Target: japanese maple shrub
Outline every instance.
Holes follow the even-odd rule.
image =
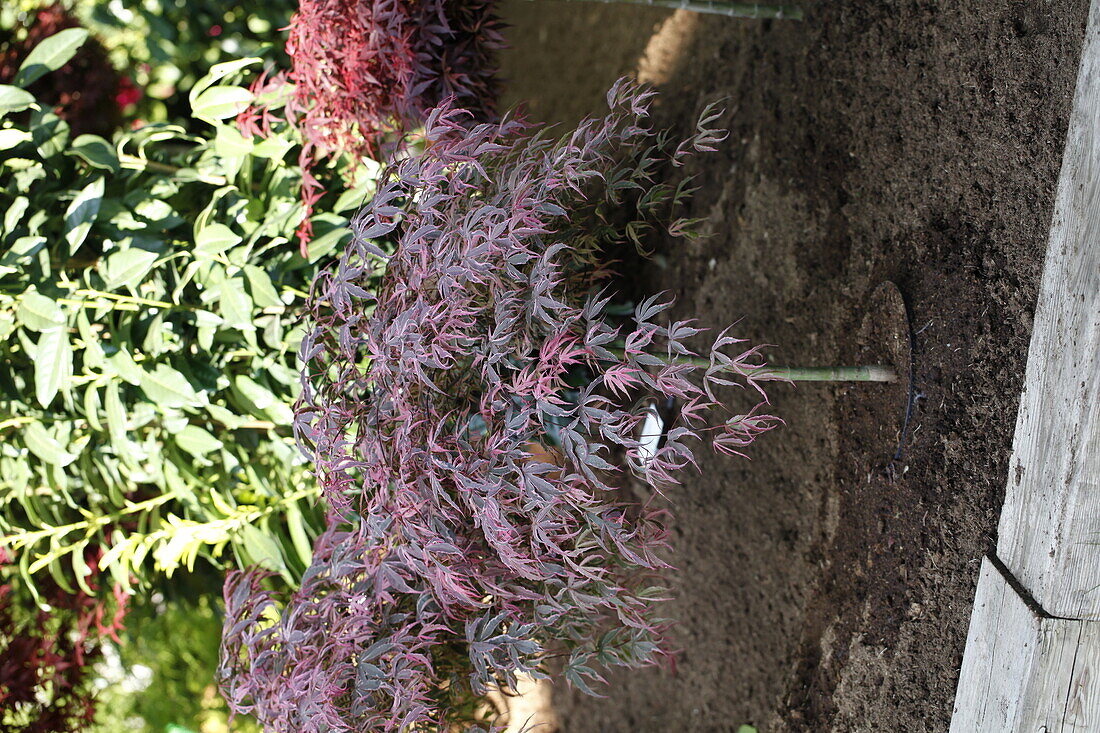
[[[622,82],[609,92],[610,113],[554,141],[518,118],[468,127],[460,110],[440,109],[430,114],[426,130],[430,143],[422,154],[395,162],[355,225],[356,237],[333,268],[318,275],[311,292],[311,323],[300,347],[304,370],[295,427],[301,445],[313,460],[332,514],[299,590],[285,598],[267,589],[261,572],[230,575],[220,683],[233,709],[253,713],[273,730],[417,730],[471,720],[473,699],[492,685],[511,686],[520,672],[540,677],[550,656],[563,658],[566,679],[588,693],[601,678],[600,667],[657,665],[666,654],[666,624],[657,611],[667,534],[665,513],[649,504],[629,507],[615,498],[616,454],[657,487],[676,481],[676,471],[694,463],[692,442],[708,435],[715,448],[735,454],[776,421],[758,410],[715,420],[715,386],[739,382],[759,389],[763,366],[756,350],[723,333],[701,363],[686,342],[701,329],[665,318],[669,302],[652,297],[640,304],[626,325],[608,316],[609,297],[600,291],[608,250],[657,226],[685,231],[690,223],[672,215],[690,192],[685,181],[666,183],[664,171],[723,138],[708,111],[694,135],[679,144],[647,127],[649,93]],[[638,440],[648,403],[669,397],[681,402],[680,418],[655,454]],[[375,243],[384,239],[397,244],[390,257]]]

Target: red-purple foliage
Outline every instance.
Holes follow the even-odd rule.
[[[311,234],[308,215],[324,190],[310,172],[319,157],[333,154],[374,155],[400,141],[405,133],[420,126],[429,111],[446,99],[483,121],[494,118],[497,96],[495,53],[504,46],[502,25],[493,12],[493,0],[302,0],[297,14],[292,18],[286,48],[293,64],[289,73],[260,78],[252,90],[259,96],[289,81],[295,88],[284,109],[289,121],[300,129],[303,139],[300,161],[304,176],[302,197],[308,214],[299,232],[303,254]],[[247,135],[264,132],[269,110],[252,106],[238,117],[238,126]]]
[[[430,144],[422,155],[395,162],[356,224],[356,237],[335,268],[318,276],[312,292],[312,326],[302,342],[303,390],[294,429],[314,462],[334,516],[301,589],[280,608],[256,574],[230,578],[221,684],[234,710],[252,712],[276,731],[396,729],[453,719],[456,704],[496,683],[511,686],[518,672],[540,675],[547,655],[563,656],[565,677],[588,693],[601,667],[653,665],[663,656],[665,623],[654,609],[665,592],[654,584],[667,536],[664,511],[620,503],[613,485],[615,452],[657,487],[676,481],[676,471],[695,462],[690,442],[713,430],[715,447],[734,452],[776,421],[755,411],[709,427],[703,416],[718,407],[712,389],[737,377],[759,390],[755,347],[731,357],[718,350],[740,342],[723,334],[715,341],[707,368],[682,362],[695,354],[684,341],[701,332],[688,322],[661,323],[669,304],[650,297],[638,306],[629,325],[616,326],[606,312],[610,298],[596,291],[608,251],[651,227],[668,227],[672,211],[688,194],[687,185],[658,182],[655,174],[723,138],[708,126],[718,115],[706,114],[696,134],[677,146],[646,128],[649,95],[621,82],[609,94],[611,113],[554,142],[515,119],[467,128],[459,111],[435,110],[426,124]],[[681,415],[654,456],[638,440],[649,402],[677,397]],[[388,258],[372,240],[395,240],[397,252]]]
[[[15,598],[16,589],[10,584],[0,584],[0,711],[6,711],[11,717],[0,716],[0,733],[55,733],[84,730],[95,720],[95,702],[89,672],[100,653],[102,637],[109,636],[118,641],[127,599],[115,588],[113,613],[108,611],[108,603],[80,591],[71,593],[47,579],[39,581],[38,592],[50,610],[37,609],[27,597]],[[11,558],[0,548],[0,568],[11,563]],[[97,573],[96,558],[89,554],[89,565]],[[94,575],[89,581],[94,588]]]
[[[226,585],[227,620],[223,642],[222,689],[234,713],[250,713],[278,731],[405,730],[413,723],[438,720],[439,706],[433,702],[439,683],[432,660],[435,647],[447,640],[448,626],[433,620],[440,616],[416,570],[398,559],[388,525],[375,519],[349,528],[334,524],[316,541],[314,561],[284,610],[274,594],[262,589],[260,573],[231,575]]]
[[[325,151],[335,150],[362,153],[374,150],[380,134],[418,127],[431,109],[448,97],[480,119],[492,116],[496,101],[494,53],[504,45],[491,0],[303,0],[290,25],[287,49],[293,64],[288,78],[295,86],[294,98],[306,139]]]

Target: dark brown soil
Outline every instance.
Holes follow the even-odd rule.
[[[1086,1],[837,1],[814,6],[803,23],[676,17],[651,49],[666,67],[658,119],[685,131],[706,102],[725,96],[731,135],[720,151],[695,164],[701,188],[694,206],[711,236],[701,243],[668,243],[658,263],[630,274],[638,287],[676,292],[679,312],[718,328],[741,316],[740,335],[770,344],[777,364],[819,365],[896,357],[905,337],[876,287],[894,282],[908,309],[917,400],[902,456],[896,459],[905,398],[902,388],[887,386],[774,386],[775,409],[789,424],[754,445],[750,462],[707,456],[698,475],[674,493],[677,597],[667,612],[679,621],[677,670],[614,674],[608,700],[594,700],[560,689],[556,698],[568,731],[730,730],[747,723],[764,730],[943,731],[948,725],[980,558],[993,539],[1007,475],[1010,446],[1084,25]],[[517,1],[503,5],[515,48],[503,61],[511,99],[530,99],[533,117],[566,122],[601,109],[603,90],[620,74],[631,72],[665,13],[619,6]]]

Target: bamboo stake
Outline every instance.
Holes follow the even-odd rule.
[[[793,5],[775,5],[735,2],[728,2],[724,0],[601,0],[599,1],[689,10],[694,12],[743,18],[800,20],[804,17],[802,7]]]

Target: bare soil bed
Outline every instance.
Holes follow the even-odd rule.
[[[904,357],[905,330],[911,331],[915,386],[919,395],[899,459],[905,386],[774,386],[775,411],[789,423],[753,446],[751,463],[704,454],[701,471],[669,496],[675,515],[675,599],[666,609],[678,622],[679,664],[674,672],[652,670],[614,675],[608,699],[596,700],[559,688],[555,698],[566,731],[727,731],[747,723],[769,731],[944,731],[949,722],[980,558],[995,539],[1012,436],[1085,20],[1085,0],[1038,3],[1013,0],[828,2],[813,6],[804,22],[741,21],[621,6],[512,0],[503,7],[514,49],[503,59],[509,98],[529,100],[532,117],[566,123],[602,109],[602,93],[617,76],[639,70],[661,88],[658,122],[684,130],[707,102],[725,96],[731,134],[719,153],[699,159],[695,215],[705,217],[708,238],[696,244],[665,243],[656,262],[624,273],[629,289],[676,293],[678,313],[717,329],[740,317],[739,335],[769,344],[776,364],[819,365]],[[908,311],[908,328],[891,319],[889,303],[875,289],[894,282]]]

